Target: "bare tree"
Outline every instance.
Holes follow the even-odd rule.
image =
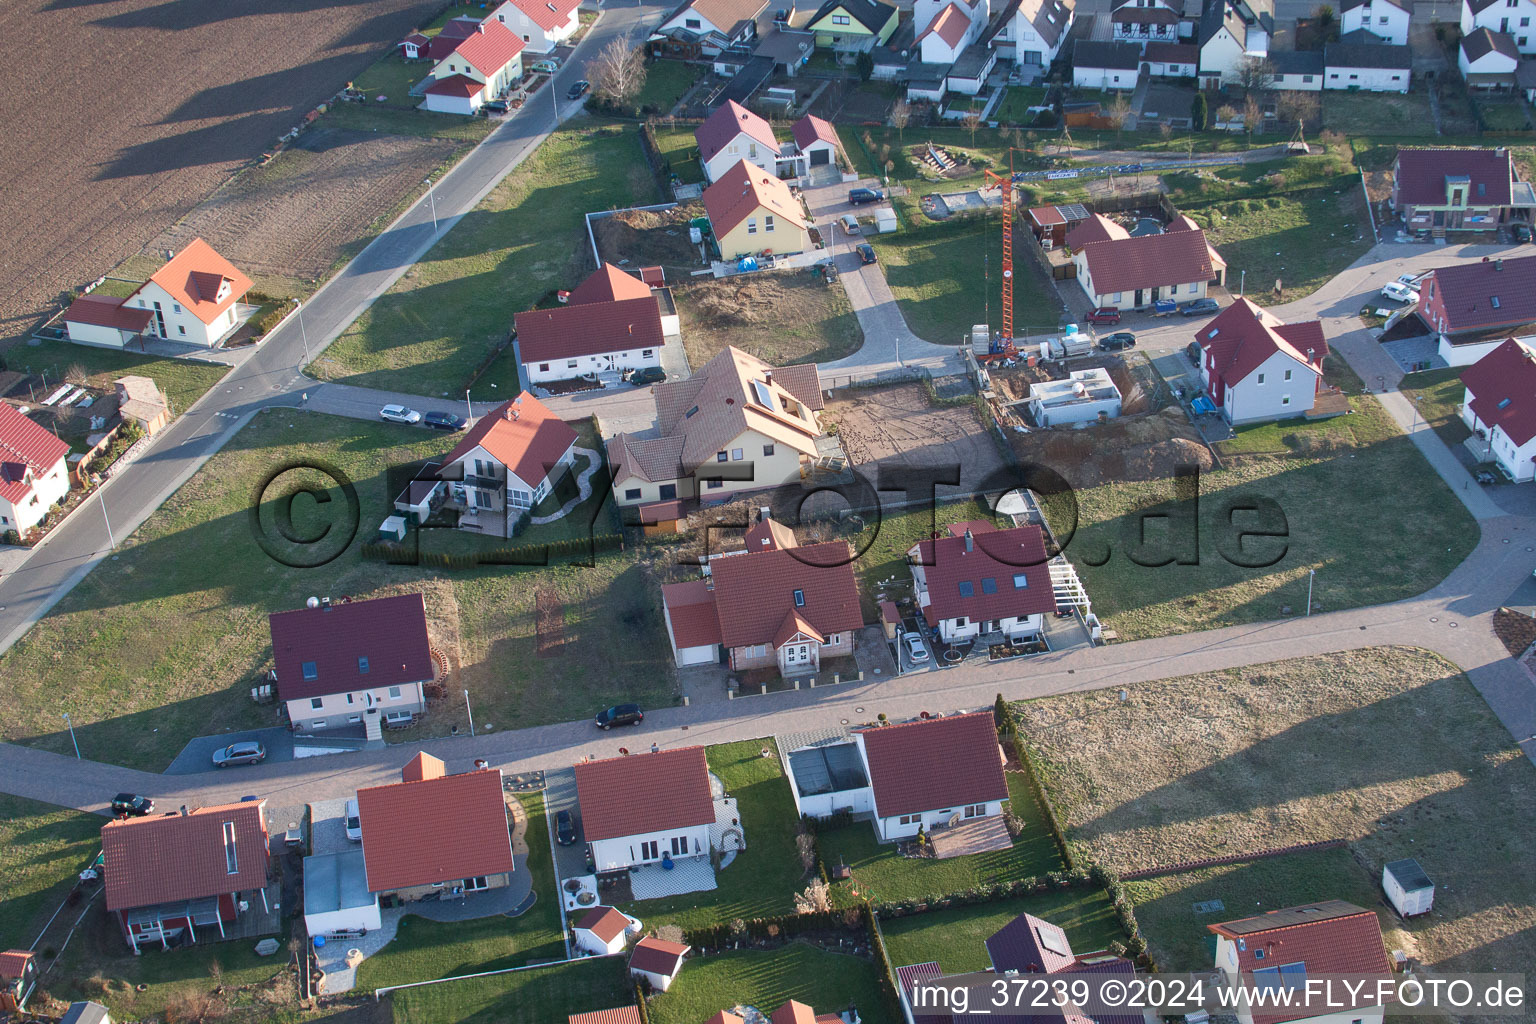
[[[1244,127],[1250,135],[1260,127],[1262,120],[1262,107],[1256,95],[1250,94],[1245,98],[1243,114]]]
[[[1277,116],[1283,121],[1295,124],[1302,124],[1315,121],[1320,113],[1320,101],[1316,93],[1288,91],[1278,94],[1276,108]]]
[[[965,116],[962,121],[963,126],[969,131],[971,146],[974,147],[975,143],[975,133],[981,122],[981,118],[980,113],[973,108]]]
[[[1249,56],[1243,58],[1238,64],[1235,70],[1237,82],[1247,94],[1272,88],[1274,77],[1273,67],[1266,58]]]
[[[1159,129],[1161,137],[1165,144],[1170,140],[1173,130],[1171,123],[1165,121],[1160,124]]]
[[[1230,104],[1224,104],[1216,110],[1216,120],[1218,125],[1224,130],[1229,130],[1228,126],[1237,121],[1239,114],[1237,109]]]
[[[899,98],[892,107],[889,116],[890,124],[898,129],[900,143],[904,141],[904,129],[911,120],[911,107],[905,98]]]
[[[831,907],[831,897],[829,885],[819,877],[811,881],[804,891],[793,896],[793,903],[797,914],[805,914],[829,911]]]
[[[600,51],[591,64],[591,80],[595,90],[615,102],[622,103],[637,94],[643,86],[646,78],[646,69],[642,52],[638,49],[628,47],[623,39],[614,39]]]
[[[1131,118],[1132,114],[1130,102],[1123,92],[1117,94],[1108,111],[1108,116],[1116,129],[1117,133],[1122,132]]]

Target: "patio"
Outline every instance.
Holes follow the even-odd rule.
[[[928,835],[937,860],[985,852],[1006,850],[1012,848],[1012,839],[1001,815],[967,821],[953,827],[933,831]]]
[[[655,899],[717,889],[714,870],[707,857],[694,857],[671,861],[673,867],[669,870],[658,864],[643,865],[630,871],[629,880],[632,898],[637,901]]]

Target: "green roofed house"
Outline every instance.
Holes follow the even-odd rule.
[[[806,25],[806,29],[814,33],[816,46],[847,52],[867,52],[875,47],[887,45],[898,24],[898,9],[892,4],[879,0],[826,0]]]

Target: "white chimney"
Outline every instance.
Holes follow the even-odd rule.
[[[974,551],[974,540],[972,532],[968,527],[964,532],[965,550],[968,553]]]

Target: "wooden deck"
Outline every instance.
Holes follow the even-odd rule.
[[[942,859],[1010,848],[1012,841],[1002,816],[996,815],[990,817],[974,819],[951,828],[941,829],[929,834],[936,858]]]

